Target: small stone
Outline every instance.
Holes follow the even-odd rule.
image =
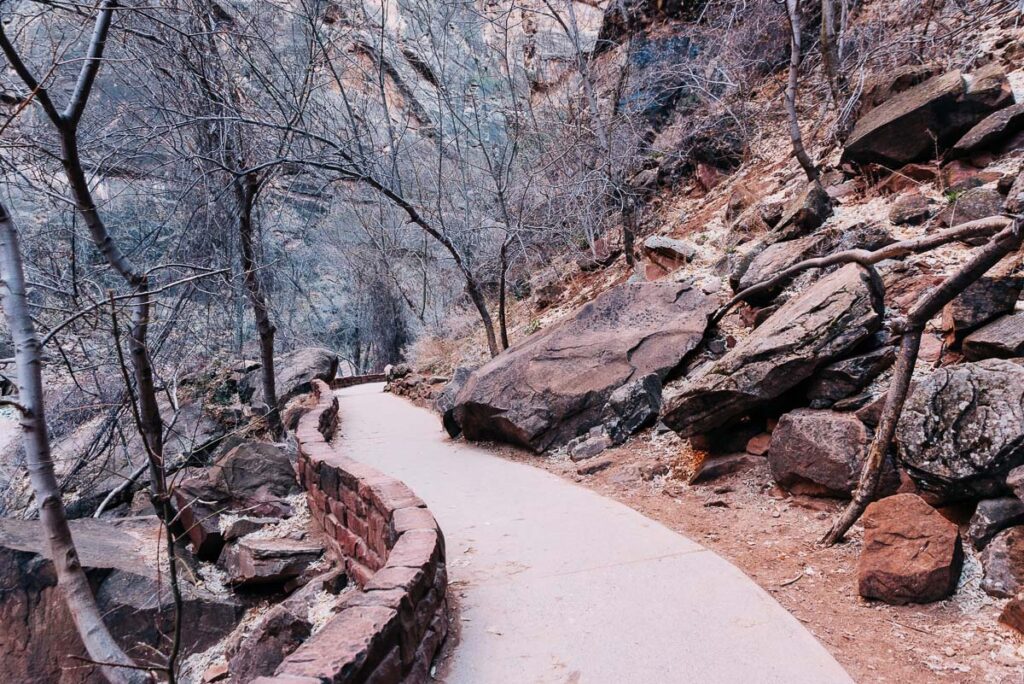
[[[915,225],[925,222],[932,214],[932,203],[930,199],[916,192],[900,196],[893,204],[890,210],[889,219],[894,225]]]
[[[748,440],[746,447],[746,452],[756,456],[764,456],[768,451],[771,443],[772,435],[768,433],[761,433]]]
[[[1017,526],[1005,530],[995,535],[985,548],[981,555],[981,561],[985,574],[980,587],[990,595],[1002,598],[1009,598],[1019,593],[1024,587],[1024,526]]]
[[[610,459],[604,459],[599,461],[594,462],[583,465],[577,468],[577,474],[585,476],[592,475],[607,469],[612,466],[614,462]]]

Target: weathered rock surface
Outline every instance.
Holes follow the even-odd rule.
[[[1012,312],[1024,286],[1024,279],[1013,262],[1003,262],[994,267],[990,272],[973,283],[943,308],[942,316],[943,329],[957,333],[966,332],[1005,314]]]
[[[632,380],[653,373],[662,378],[702,341],[708,316],[719,302],[688,283],[635,283],[614,287],[581,309],[574,317],[525,339],[472,373],[456,399],[453,415],[468,439],[494,439],[522,445],[538,452],[566,443],[600,422],[604,406],[614,390]]]
[[[225,542],[220,527],[220,513],[244,509],[248,514],[263,517],[281,517],[291,514],[290,505],[282,499],[299,491],[299,487],[290,457],[278,446],[261,442],[245,442],[235,447],[222,457],[210,468],[182,481],[175,487],[173,498],[182,524],[197,556],[205,560],[217,560]]]
[[[1016,526],[1005,530],[995,535],[985,547],[980,557],[984,572],[984,577],[980,587],[990,595],[1002,598],[1013,597],[1024,589],[1024,526]]]
[[[606,419],[605,428],[613,443],[622,444],[628,436],[655,423],[660,412],[662,397],[662,381],[655,372],[632,381],[616,389],[611,395],[605,408]]]
[[[990,65],[967,75],[956,70],[934,77],[896,95],[868,112],[859,119],[847,141],[841,159],[842,163],[879,163],[892,168],[934,156],[936,142],[941,150],[955,143],[960,136],[993,112],[1011,103],[1013,95],[1004,73],[997,65]]]
[[[719,426],[759,405],[774,399],[808,378],[819,368],[854,348],[880,328],[882,318],[881,287],[864,268],[852,263],[821,279],[798,296],[789,300],[759,327],[720,359],[698,369],[666,398],[663,421],[682,436],[698,434]]]
[[[246,586],[276,584],[281,584],[298,576],[323,555],[324,549],[322,544],[313,539],[297,540],[286,538],[256,538],[248,537],[227,548],[221,558],[220,562],[228,576],[228,582],[234,586]]]
[[[922,223],[930,217],[933,211],[931,200],[917,192],[903,194],[891,206],[888,219],[895,225],[902,225],[906,224],[915,225]]]
[[[1002,611],[999,618],[1000,622],[1014,629],[1023,636],[1024,634],[1024,594],[1014,598],[1007,602]]]
[[[838,251],[856,248],[874,250],[891,243],[895,240],[882,226],[875,224],[864,224],[850,227],[825,229],[817,233],[800,238],[770,244],[752,258],[736,284],[737,292],[769,279],[787,268],[807,259],[819,257]],[[752,303],[764,304],[781,291],[788,283],[782,282],[775,288],[754,298]]]
[[[86,655],[57,584],[53,566],[45,557],[43,532],[38,521],[0,519],[0,641],[4,650],[0,662],[0,682],[106,682],[99,672],[69,657]],[[95,588],[99,608],[113,635],[130,654],[152,656],[152,648],[166,649],[165,635],[171,632],[174,611],[171,595],[166,586],[166,567],[158,566],[156,558],[165,559],[161,525],[154,516],[113,520],[71,520],[72,532],[82,564]],[[243,607],[231,597],[215,595],[195,586],[184,572],[181,577],[184,605],[183,656],[205,650],[230,632],[242,615]]]
[[[970,522],[967,532],[967,536],[974,548],[979,550],[986,546],[993,537],[1004,529],[1014,526],[1024,524],[1024,502],[1014,497],[1002,497],[993,499],[987,499],[979,502]]]
[[[950,151],[950,156],[967,156],[973,153],[992,149],[1022,130],[1024,130],[1024,103],[1011,105],[990,115],[969,130],[953,147]]]
[[[897,429],[899,460],[922,489],[942,498],[951,500],[991,495],[1002,491],[1004,479],[1011,469],[1024,463],[1024,395],[1020,392],[1024,384],[1024,366],[1008,360],[992,359],[938,369],[917,384],[906,404]]]
[[[275,389],[278,396],[279,407],[283,408],[292,398],[310,391],[312,380],[317,379],[329,383],[337,376],[338,356],[325,348],[309,347],[299,349],[275,358]],[[264,403],[260,372],[258,368],[247,376],[246,383],[253,389],[252,404]]]
[[[861,596],[893,604],[924,603],[942,599],[954,593],[962,567],[963,554],[959,532],[956,525],[944,518],[916,494],[898,494],[870,503],[863,516],[864,540],[858,567],[858,590]]]
[[[855,490],[871,438],[867,428],[856,416],[846,413],[805,409],[798,409],[782,416],[772,436],[767,456],[774,480],[782,487],[794,493],[813,496],[848,497]],[[891,463],[886,463],[879,491],[882,495],[896,491],[899,479]]]
[[[994,189],[986,187],[977,187],[966,190],[961,195],[951,202],[937,215],[936,220],[939,225],[948,226],[955,226],[966,222],[1000,215],[1004,202],[1004,197]]]
[[[962,348],[965,358],[972,361],[982,360],[988,358],[1012,358],[1024,355],[1024,312],[1000,317],[968,335],[962,343]]]
[[[886,345],[865,353],[835,362],[826,366],[817,372],[808,387],[807,396],[813,408],[826,408],[838,401],[848,397],[868,386],[872,380],[894,363],[896,355],[894,347]]]
[[[816,181],[812,181],[805,184],[795,196],[786,204],[781,217],[774,229],[772,235],[774,240],[787,240],[805,235],[819,228],[832,214],[832,200],[820,183]]]
[[[451,437],[458,437],[461,433],[461,429],[454,417],[455,400],[459,392],[468,380],[475,367],[461,366],[454,370],[451,379],[440,394],[435,402],[435,409],[442,417],[442,426]]]

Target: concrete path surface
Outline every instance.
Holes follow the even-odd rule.
[[[832,684],[852,681],[834,659],[800,623],[734,566],[694,542],[622,505],[538,468],[498,457],[483,449],[447,439],[436,415],[382,391],[380,383],[340,390],[342,452],[405,481],[431,508],[445,534],[451,587],[460,597],[461,639],[453,654],[446,679],[451,684],[640,683]]]

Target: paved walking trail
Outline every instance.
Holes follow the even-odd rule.
[[[446,438],[436,415],[382,391],[382,384],[371,384],[340,390],[342,451],[404,481],[431,507],[446,537],[450,584],[460,597],[462,638],[453,654],[446,680],[452,684],[531,684],[536,683],[631,684],[693,683],[698,684],[828,684],[852,682],[846,673],[802,625],[739,570],[709,550],[624,506],[540,469],[491,455],[488,451]]]

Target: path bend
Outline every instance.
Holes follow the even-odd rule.
[[[538,468],[504,459],[472,445],[447,439],[435,414],[382,391],[381,383],[339,390],[342,451],[406,482],[430,506],[446,537],[450,583],[460,596],[461,639],[450,661],[446,679],[450,684],[561,683],[600,684],[704,683],[709,684],[845,684],[852,681],[835,660],[797,620],[737,568],[705,548],[625,506]]]

